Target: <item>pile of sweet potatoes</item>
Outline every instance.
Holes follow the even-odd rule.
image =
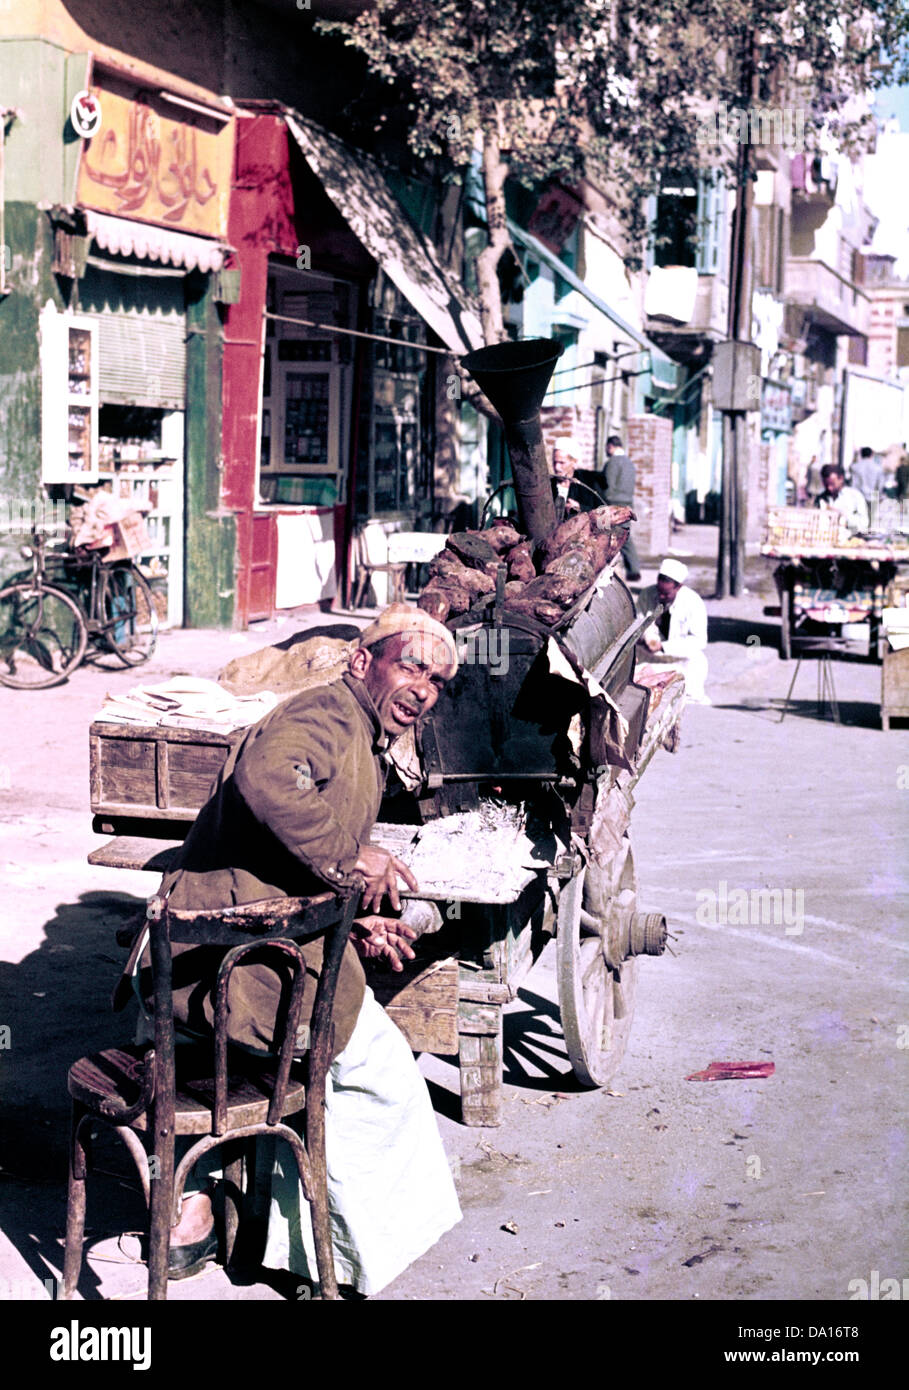
[[[605,505],[570,517],[535,546],[508,521],[498,520],[490,529],[450,534],[445,549],[430,562],[430,578],[417,603],[440,622],[475,610],[480,617],[495,591],[498,567],[506,565],[505,611],[527,616],[552,626],[591,584],[628,538],[627,523],[636,518],[631,508]]]

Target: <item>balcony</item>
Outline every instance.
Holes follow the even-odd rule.
[[[869,295],[823,262],[812,258],[790,257],[786,261],[785,298],[789,303],[800,306],[815,323],[836,335],[867,336],[869,330],[871,301]]]
[[[667,267],[652,273],[645,300],[645,332],[674,356],[683,359],[703,351],[704,340],[719,341],[725,338],[728,307],[728,286],[719,275],[698,274],[689,267]],[[684,295],[677,295],[671,277],[675,271],[687,276]],[[687,301],[682,308],[682,299]],[[696,277],[696,285],[691,282]]]

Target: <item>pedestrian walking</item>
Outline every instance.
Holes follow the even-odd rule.
[[[610,505],[628,506],[633,508],[636,477],[635,465],[624,451],[620,436],[611,434],[606,443],[607,462],[605,468],[603,490],[606,502]],[[631,531],[622,551],[627,580],[634,582],[641,579],[640,563]]]

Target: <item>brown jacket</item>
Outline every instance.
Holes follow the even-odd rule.
[[[168,905],[175,908],[216,908],[270,897],[318,894],[351,872],[378,814],[384,782],[384,765],[380,757],[386,742],[376,710],[363,684],[347,674],[330,685],[313,688],[284,702],[252,728],[231,754],[180,851],[178,863],[163,878],[160,892],[170,891]],[[230,1038],[259,1051],[271,1048],[280,984],[278,971],[260,963],[238,966],[230,983]],[[211,991],[223,948],[174,944],[174,1017],[197,1031],[208,1031],[213,1021]],[[363,999],[364,975],[355,950],[347,945],[336,992],[334,1053],[342,1050],[350,1038]],[[322,954],[321,939],[304,946],[308,969],[302,1021],[311,1017]],[[145,971],[144,992],[149,993],[150,982]]]

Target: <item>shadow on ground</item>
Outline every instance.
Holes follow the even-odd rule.
[[[45,926],[42,945],[18,963],[0,962],[0,1020],[9,1030],[9,1047],[0,1054],[0,1226],[40,1279],[47,1277],[49,1265],[60,1268],[65,1215],[70,1100],[67,1089],[67,1070],[79,1056],[133,1040],[136,1011],[114,1014],[109,999],[127,955],[116,943],[116,930],[132,922],[145,907],[144,900],[107,891],[82,894],[77,902],[60,904]],[[97,1162],[116,1176],[99,1181],[89,1199],[89,1226],[102,1211],[105,1230],[118,1220],[121,1197],[126,1206],[122,1230],[135,1225],[143,1206],[130,1201],[119,1174],[129,1174],[130,1159],[107,1151],[118,1143],[112,1136],[97,1147]]]
[[[823,723],[835,723],[830,705],[826,704],[820,710],[816,698],[793,697],[787,704],[784,691],[779,697],[750,699],[739,703],[714,701],[714,708],[739,711],[763,716],[772,722],[781,722],[785,719],[800,719]],[[868,702],[837,700],[840,724],[881,731],[880,705]]]

